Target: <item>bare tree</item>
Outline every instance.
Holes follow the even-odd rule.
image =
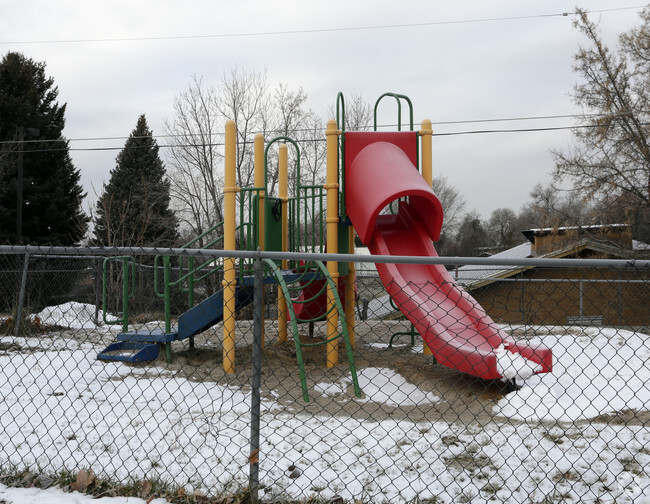
[[[503,250],[510,248],[514,246],[521,241],[518,227],[517,226],[517,215],[511,208],[500,208],[493,211],[487,223],[488,233],[492,236],[492,241],[498,249]]]
[[[237,125],[237,184],[241,187],[252,187],[254,183],[254,136],[259,133],[263,134],[267,141],[276,136],[285,136],[295,138],[300,142],[308,129],[307,125],[311,120],[311,111],[305,111],[306,94],[303,89],[293,90],[283,83],[270,92],[266,72],[248,72],[235,68],[223,75],[219,83],[215,85],[206,85],[201,78],[194,77],[187,90],[175,98],[173,120],[165,122],[165,132],[169,137],[168,163],[171,169],[172,192],[175,206],[186,228],[192,229],[190,235],[200,235],[223,220],[223,130],[227,120],[234,120]],[[267,175],[269,194],[273,194],[277,187],[278,179],[276,150],[270,149]],[[295,162],[290,164],[290,174],[295,178]],[[203,247],[207,240],[200,240],[199,245]],[[289,185],[295,186],[295,180]],[[244,219],[251,218],[245,214]]]
[[[466,213],[463,217],[453,243],[448,247],[451,254],[465,257],[477,255],[480,249],[489,245],[488,235],[484,221],[480,217],[477,211],[473,211]]]
[[[574,87],[573,100],[583,111],[580,127],[574,130],[575,142],[570,152],[553,151],[556,165],[555,180],[560,181],[568,179],[574,184],[574,191],[586,201],[601,201],[614,198],[618,201],[618,206],[627,206],[629,216],[639,215],[639,208],[644,209],[641,215],[647,217],[650,206],[650,149],[648,137],[650,133],[650,81],[647,76],[650,65],[650,8],[646,8],[641,14],[642,25],[621,36],[619,46],[613,51],[604,45],[595,23],[591,21],[585,11],[578,9],[574,26],[586,36],[589,46],[580,48],[575,57],[574,70],[583,80]]]
[[[441,234],[436,246],[439,253],[443,255],[448,255],[453,254],[455,245],[454,241],[457,234],[463,217],[463,213],[466,203],[464,198],[455,187],[450,184],[446,176],[434,176],[433,183],[433,190],[440,200],[443,210],[443,222]]]
[[[345,122],[345,131],[367,131],[371,130],[373,126],[374,108],[370,103],[364,101],[361,95],[356,94],[352,94],[350,98],[344,102]],[[336,108],[333,106],[328,109],[328,119],[336,119]],[[339,122],[343,119],[339,116]],[[338,127],[344,127],[340,123]]]
[[[444,213],[443,222],[443,229],[452,234],[457,232],[461,221],[466,202],[464,198],[455,187],[450,184],[446,176],[434,177],[432,186],[435,193],[439,199],[443,208]]]
[[[258,133],[266,134],[271,127],[270,106],[267,72],[248,72],[235,68],[228,73],[224,73],[217,90],[215,102],[216,112],[225,120],[234,120],[237,125],[237,180],[240,187],[249,187],[253,185],[254,177],[254,167],[253,160],[254,156],[253,141],[254,135]]]
[[[565,226],[580,226],[593,223],[593,218],[591,205],[574,197],[572,191],[563,191],[552,184],[543,185],[538,182],[530,193],[531,201],[522,207],[519,213],[518,218],[520,228],[555,228]]]
[[[352,94],[350,99],[346,106],[346,128],[352,131],[367,131],[372,128],[374,113],[373,105],[364,101],[361,95]]]
[[[223,220],[223,184],[222,155],[218,148],[218,135],[222,131],[223,121],[216,108],[217,90],[213,87],[205,86],[201,78],[194,76],[188,89],[175,97],[173,122],[165,121],[164,131],[168,137],[168,163],[170,167],[171,193],[177,213],[183,224],[191,229],[194,236],[199,236]],[[203,246],[205,242],[202,238],[198,245]]]
[[[312,111],[309,111],[304,120],[305,128],[301,135],[301,183],[304,184],[316,185],[325,183],[326,175],[326,155],[327,157],[325,134],[326,125],[322,119]]]
[[[299,142],[306,136],[310,112],[303,109],[307,96],[302,87],[292,91],[286,84],[280,83],[273,93],[271,104],[271,113],[272,129],[271,133],[274,137],[281,136],[291,138]],[[269,193],[274,194],[278,181],[277,157],[273,157],[269,166],[268,181]],[[296,163],[292,162],[289,167],[289,185],[290,191],[297,187],[296,168]],[[294,156],[293,149],[290,148],[290,155]],[[304,162],[304,156],[301,157]]]

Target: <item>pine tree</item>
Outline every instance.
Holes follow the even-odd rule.
[[[173,246],[178,237],[176,216],[170,208],[170,185],[164,165],[159,155],[159,148],[143,114],[139,118],[136,126],[116,159],[116,166],[111,172],[110,180],[105,186],[96,208],[94,235],[94,244],[109,246]]]
[[[79,182],[81,173],[74,167],[69,152],[68,141],[61,135],[65,125],[66,104],[59,105],[57,101],[58,91],[52,78],[46,76],[44,63],[39,63],[19,53],[9,52],[4,56],[0,65],[0,243],[15,243],[19,241],[32,244],[72,245],[78,243],[86,232],[88,219],[82,211],[81,204],[85,195]],[[22,163],[22,225],[17,226],[18,207],[19,168]]]

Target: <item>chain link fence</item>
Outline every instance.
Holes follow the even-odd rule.
[[[224,284],[224,251],[0,247],[0,472],[15,468],[46,474],[84,469],[112,482],[161,481],[195,495],[224,496],[249,488],[251,498],[264,502],[507,502],[530,503],[579,502],[641,502],[650,495],[650,266],[649,261],[523,260],[506,265],[472,258],[472,268],[447,274],[464,289],[455,291],[447,281],[391,285],[370,267],[360,267],[354,288],[354,326],[348,337],[353,349],[348,360],[345,337],[329,342],[325,284],[311,293],[311,305],[326,307],[305,317],[294,335],[290,318],[286,341],[281,341],[283,306],[278,310],[278,285],[268,264],[257,261],[257,278],[238,264],[243,257],[254,261],[256,253],[236,253],[238,310],[233,318],[187,310],[205,304]],[[491,342],[488,353],[508,357],[496,365],[504,379],[488,379],[455,369],[443,346],[430,355],[419,333],[426,324],[433,330],[442,324],[462,352],[489,345],[474,336],[461,340],[469,325],[478,323],[461,304],[467,302],[485,311],[490,323],[484,329],[511,339],[521,348],[550,348],[553,369],[544,373],[538,364]],[[154,359],[137,362],[97,359],[122,334],[157,334],[153,345],[162,349]],[[321,277],[284,270],[288,293],[295,298]],[[200,319],[200,332],[182,333],[187,314]],[[430,268],[447,260],[419,258],[407,268]],[[215,265],[206,278],[187,274],[200,264]],[[333,343],[338,351],[338,364],[328,367],[328,353]],[[223,341],[233,319],[234,347]],[[311,261],[323,256],[291,254],[289,259]],[[281,253],[258,255],[280,266]],[[224,371],[226,356],[233,364],[232,372]],[[128,349],[119,355],[134,356],[139,350]]]

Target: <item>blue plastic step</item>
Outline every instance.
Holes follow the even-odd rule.
[[[105,349],[97,355],[97,359],[109,361],[119,361],[135,363],[154,360],[158,357],[159,351],[159,344],[132,342],[123,342],[111,343],[106,349]]]
[[[158,327],[154,329],[142,329],[124,333],[120,333],[116,336],[117,341],[125,342],[129,341],[132,342],[165,343],[178,340],[178,331],[173,331],[168,333]]]
[[[185,312],[179,317],[177,328],[169,333],[160,328],[150,329],[143,329],[118,334],[116,338],[118,342],[111,345],[98,354],[98,359],[119,361],[136,362],[155,359],[158,355],[158,344],[181,340],[197,334],[205,330],[223,320],[223,289]],[[235,290],[235,310],[239,310],[253,301],[253,287],[248,285],[238,285]]]

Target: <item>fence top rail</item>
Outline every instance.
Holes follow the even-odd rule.
[[[0,245],[0,255],[19,255],[27,253],[32,254],[78,256],[157,255],[196,257],[220,257],[225,258],[286,260],[325,261],[364,263],[412,264],[445,265],[461,265],[518,267],[583,268],[650,269],[650,260],[628,259],[554,259],[536,258],[514,259],[487,257],[444,257],[398,256],[312,253],[304,252],[285,252],[201,249],[138,247],[100,247],[32,246]]]

